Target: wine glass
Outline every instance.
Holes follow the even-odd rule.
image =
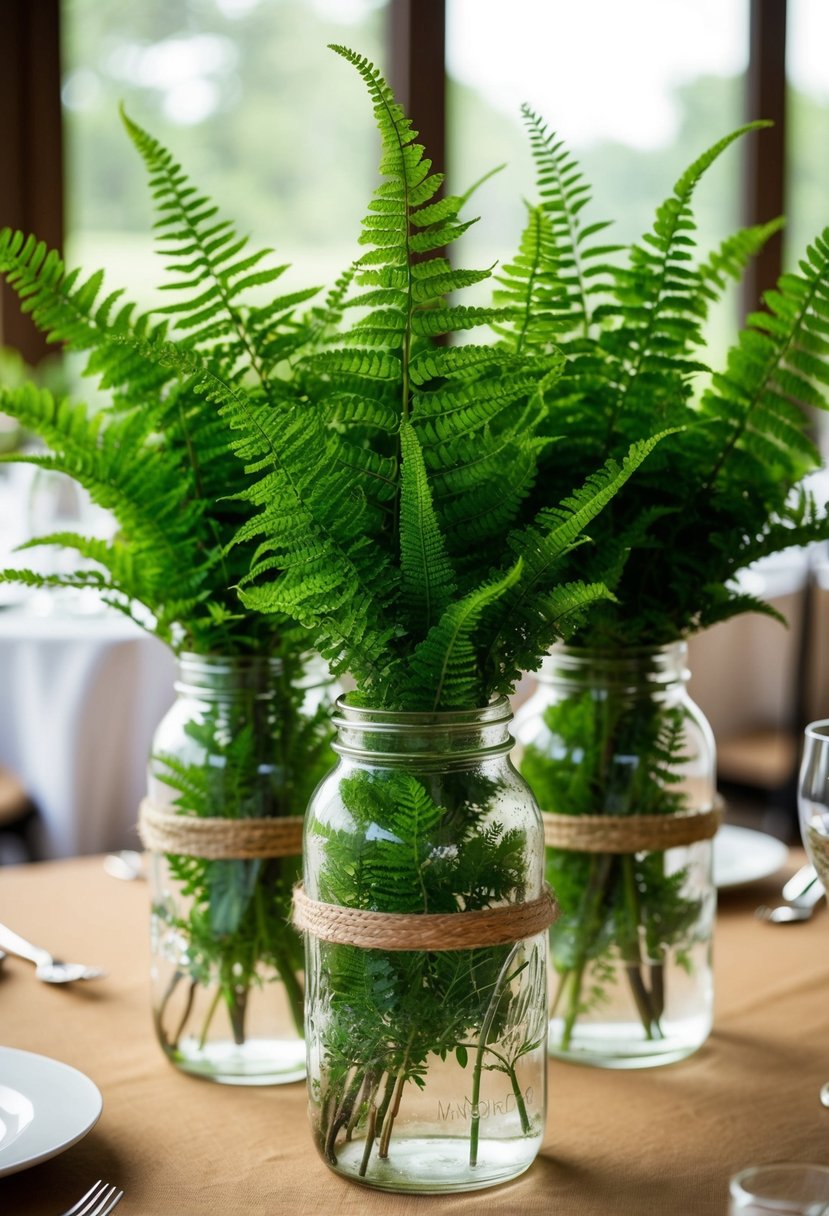
[[[798,807],[801,834],[804,846],[825,890],[829,895],[829,719],[812,722],[805,727],[805,742],[798,783]],[[822,1104],[829,1107],[829,1081],[821,1087],[820,1095]]]

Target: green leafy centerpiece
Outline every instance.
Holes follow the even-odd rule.
[[[715,791],[713,738],[701,715],[687,697],[684,641],[691,633],[745,611],[774,612],[742,588],[738,576],[749,564],[793,546],[827,538],[829,521],[800,483],[821,461],[809,434],[811,408],[825,406],[829,374],[829,231],[823,233],[745,323],[720,372],[706,366],[703,326],[712,305],[780,223],[739,230],[705,259],[695,256],[694,191],[705,170],[743,131],[726,136],[692,164],[657,211],[653,229],[627,250],[608,244],[606,222],[584,219],[591,192],[570,152],[529,109],[525,114],[538,173],[539,205],[531,207],[519,254],[503,274],[496,300],[513,314],[500,331],[506,353],[563,352],[564,372],[545,394],[541,435],[566,435],[572,471],[582,473],[657,429],[670,431],[646,464],[591,528],[596,544],[582,555],[586,575],[608,551],[623,557],[609,581],[616,596],[599,604],[567,648],[556,648],[541,668],[538,692],[516,722],[522,766],[548,819],[548,872],[563,909],[551,936],[556,979],[550,1047],[566,1057],[612,1066],[666,1062],[693,1051],[705,1039],[711,1024],[710,938],[714,896],[708,871]],[[566,481],[549,448],[541,455],[537,487],[555,497]],[[670,831],[679,847],[664,848]]]
[[[463,290],[487,277],[487,271],[452,268],[444,251],[466,227],[463,197],[446,193],[383,79],[366,59],[337,46],[366,83],[382,140],[382,178],[362,227],[365,252],[327,300],[323,343],[293,360],[293,378],[306,403],[275,399],[265,408],[244,382],[216,375],[196,351],[160,346],[156,355],[195,380],[231,424],[251,479],[243,497],[259,511],[238,536],[259,546],[241,595],[249,610],[297,617],[334,672],[350,671],[357,690],[337,703],[337,768],[319,787],[306,814],[303,891],[296,899],[296,917],[307,932],[307,1028],[311,1117],[319,1150],[330,1167],[382,1189],[422,1191],[470,1190],[509,1179],[530,1165],[541,1141],[545,1104],[546,937],[551,902],[543,887],[543,841],[537,809],[510,762],[507,695],[517,676],[609,593],[601,582],[574,579],[574,555],[593,521],[656,441],[647,438],[585,476],[580,487],[521,519],[544,450],[545,395],[563,371],[558,351],[510,352],[496,341],[467,340],[472,331],[508,320],[509,311],[461,304]],[[458,335],[452,346],[434,343],[443,335]]]
[[[311,320],[301,323],[294,314],[314,291],[261,298],[286,268],[269,266],[264,253],[252,253],[210,202],[195,190],[168,152],[127,118],[127,131],[146,162],[158,211],[159,244],[170,271],[165,287],[174,302],[148,315],[104,287],[101,272],[84,279],[33,238],[6,229],[0,235],[0,269],[49,340],[80,354],[101,391],[94,409],[27,384],[0,392],[0,408],[42,439],[47,450],[15,452],[6,457],[68,475],[86,487],[95,503],[113,512],[118,530],[110,541],[65,532],[36,538],[31,545],[58,545],[78,556],[77,570],[60,576],[8,569],[2,577],[35,586],[94,589],[104,602],[128,614],[172,648],[179,660],[178,698],[155,737],[143,834],[156,857],[153,910],[154,997],[156,1026],[162,1047],[180,1068],[216,1079],[249,1083],[295,1079],[304,1074],[302,943],[288,921],[291,889],[300,869],[301,815],[317,780],[331,763],[329,676],[309,654],[305,632],[282,613],[244,614],[234,588],[248,571],[251,554],[232,540],[258,510],[245,499],[246,479],[223,422],[187,368],[160,362],[153,352],[167,341],[231,386],[244,381],[259,410],[294,390],[276,372],[309,337]]]

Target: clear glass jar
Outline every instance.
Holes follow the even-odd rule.
[[[440,950],[382,950],[339,944],[306,934],[308,1085],[313,1132],[321,1155],[334,1171],[383,1190],[441,1193],[478,1189],[510,1180],[530,1166],[542,1142],[546,1101],[546,932],[506,945]],[[511,710],[503,697],[484,709],[431,714],[378,711],[336,703],[338,765],[316,791],[305,818],[304,863],[305,894],[324,903],[388,913],[454,913],[506,906],[542,896],[544,849],[540,814],[526,785],[509,761]]]
[[[711,948],[716,903],[710,838],[676,847],[623,853],[547,849],[547,877],[558,899],[562,913],[550,931],[553,988],[549,1034],[549,1051],[559,1058],[615,1068],[652,1066],[683,1058],[698,1048],[711,1032],[713,1000]],[[711,812],[716,800],[715,743],[709,724],[687,693],[686,645],[680,644],[610,655],[566,646],[556,647],[542,664],[535,693],[515,715],[516,761],[543,811],[568,816],[662,816],[684,811]]]
[[[157,1038],[171,1061],[185,1072],[226,1084],[259,1085],[301,1080],[305,1074],[303,1027],[303,956],[301,939],[289,923],[291,891],[301,871],[299,848],[295,856],[242,859],[230,857],[213,860],[192,854],[151,852],[150,870],[152,898],[151,931],[153,1012]],[[175,701],[154,734],[147,790],[151,805],[186,816],[231,820],[302,815],[313,787],[331,765],[330,680],[320,666],[266,657],[225,658],[184,654],[180,659]]]

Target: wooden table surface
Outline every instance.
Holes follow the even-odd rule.
[[[51,1056],[85,1072],[103,1093],[103,1116],[81,1142],[47,1162],[0,1179],[1,1216],[56,1216],[101,1176],[124,1188],[123,1216],[324,1216],[410,1216],[415,1213],[513,1213],[561,1216],[726,1216],[728,1177],[747,1163],[784,1160],[829,1162],[829,1112],[818,1104],[819,1084],[829,1078],[829,915],[824,907],[805,925],[774,927],[755,920],[753,907],[777,893],[785,871],[762,883],[721,895],[715,944],[716,1029],[704,1048],[684,1062],[651,1070],[607,1071],[549,1061],[549,1114],[542,1153],[526,1175],[506,1186],[459,1196],[391,1196],[347,1182],[326,1169],[308,1135],[304,1085],[244,1089],[214,1085],[182,1075],[164,1059],[154,1039],[149,1012],[148,888],[144,882],[121,883],[105,875],[99,857],[0,869],[0,920],[65,957],[103,965],[109,978],[86,986],[52,987],[36,981],[30,964],[9,958],[0,969],[0,1044]],[[793,850],[790,870],[803,858]]]

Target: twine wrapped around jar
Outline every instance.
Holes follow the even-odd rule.
[[[616,853],[621,854],[664,850],[713,838],[721,822],[723,803],[719,797],[712,806],[662,815],[569,815],[546,812],[542,814],[546,846],[565,850],[595,853]]]
[[[395,951],[462,950],[508,944],[531,937],[548,929],[558,915],[558,906],[551,890],[546,886],[538,899],[518,904],[474,911],[439,914],[410,914],[388,913],[337,906],[312,899],[306,895],[301,883],[293,889],[293,923],[298,930],[308,932],[320,939],[338,944]]]
[[[298,856],[302,853],[303,820],[301,816],[257,819],[204,818],[179,814],[161,807],[145,798],[140,805],[138,831],[144,847],[157,852],[191,856],[211,860],[268,858]]]

